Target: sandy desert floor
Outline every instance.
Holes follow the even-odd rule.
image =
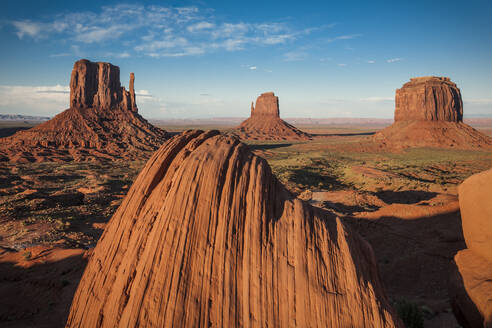
[[[342,126],[297,126],[302,130],[317,135],[313,140],[304,142],[249,142],[250,147],[257,154],[267,159],[277,177],[300,198],[335,213],[363,236],[372,246],[377,258],[382,279],[389,297],[395,302],[404,300],[416,304],[424,315],[426,327],[456,327],[457,323],[451,311],[447,291],[448,274],[454,254],[465,247],[462,231],[456,187],[470,175],[492,167],[492,152],[436,149],[414,149],[391,153],[353,146],[364,141],[380,127]],[[139,161],[121,162],[0,164],[0,294],[9,296],[0,298],[0,327],[50,327],[63,326],[73,294],[92,249],[138,173],[145,163],[144,159]],[[228,130],[228,126],[162,126],[167,130],[174,133],[191,128]],[[492,126],[480,130],[492,136]]]

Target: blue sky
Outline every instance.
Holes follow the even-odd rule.
[[[262,92],[273,91],[279,96],[281,117],[393,117],[395,90],[412,77],[427,75],[449,76],[461,89],[465,104],[465,116],[492,116],[492,4],[488,1],[336,1],[159,1],[135,2],[103,1],[17,1],[3,0],[0,16],[0,113],[54,115],[68,107],[68,86],[73,63],[82,57],[95,61],[108,61],[120,67],[122,83],[127,86],[129,73],[135,71],[138,107],[146,118],[182,118],[245,117],[249,115],[250,103]]]

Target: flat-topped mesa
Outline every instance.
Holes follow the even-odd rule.
[[[253,103],[251,110],[251,116],[272,116],[279,117],[279,106],[278,97],[274,95],[274,92],[267,92],[262,94],[257,98],[256,102],[256,106],[253,107]]]
[[[409,82],[403,85],[402,89],[397,89],[395,100],[395,121],[439,121],[462,122],[463,116],[463,104],[459,88],[447,77],[426,76],[422,77],[411,78]]]
[[[122,87],[120,81],[120,71],[118,66],[103,62],[92,62],[83,58],[75,63],[72,71],[70,85],[70,107],[81,108],[90,108],[92,107],[104,109],[110,109],[116,107],[131,110],[137,113],[137,110],[134,87],[134,74],[130,73],[130,81],[129,92]]]

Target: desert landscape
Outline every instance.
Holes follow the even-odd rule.
[[[254,92],[228,93],[229,79],[218,89],[239,104],[238,108],[216,100],[201,86],[199,98],[206,101],[194,102],[191,90],[198,77],[173,73],[173,67],[185,56],[220,57],[219,51],[238,52],[247,50],[227,43],[234,30],[253,47],[284,46],[310,34],[335,28],[336,23],[285,35],[288,23],[223,23],[203,7],[168,7],[124,4],[104,7],[100,18],[97,13],[59,14],[54,22],[17,19],[10,24],[21,43],[29,36],[40,50],[45,37],[38,34],[49,25],[77,44],[71,54],[55,54],[57,71],[62,69],[67,86],[37,87],[31,96],[26,86],[10,88],[0,83],[0,327],[405,327],[409,328],[492,327],[492,111],[486,98],[470,101],[467,94],[477,95],[460,71],[424,70],[427,74],[416,75],[410,64],[403,72],[384,72],[388,77],[399,73],[399,83],[391,86],[392,97],[362,97],[363,90],[348,90],[354,99],[324,101],[308,92],[286,88],[283,81],[296,81],[295,89],[317,85],[282,76],[272,84],[269,77],[260,78]],[[135,54],[103,55],[89,45],[100,42],[99,47],[125,36],[109,27],[107,22],[155,43],[134,46]],[[191,99],[186,107],[139,88],[155,75],[168,94]],[[349,104],[355,112],[345,117],[330,116],[342,102]],[[380,117],[363,114],[375,102],[389,112]],[[327,44],[362,38],[362,34],[351,34],[323,40]],[[283,64],[305,61],[309,47],[303,46],[303,58],[287,56]],[[60,103],[52,116],[35,109]],[[143,52],[153,60],[150,71],[141,65]],[[176,81],[165,75],[157,61],[162,61]],[[215,43],[211,50],[199,42],[200,37]],[[320,106],[319,116],[308,114],[310,106]],[[171,39],[177,26],[187,35]],[[159,29],[171,20],[175,26],[163,32]],[[393,57],[384,62],[389,65],[405,60]],[[18,5],[11,2],[7,11],[13,15]],[[164,115],[152,115],[156,103]],[[19,89],[26,94],[9,102]],[[196,108],[209,114],[192,117]],[[162,40],[155,39],[156,32],[169,35]],[[24,111],[15,109],[18,103],[29,107]],[[248,71],[258,71],[258,66],[246,65]],[[223,60],[212,69],[218,74]],[[84,26],[80,16],[94,25]],[[137,23],[128,23],[130,18],[141,18]],[[322,56],[321,65],[332,60]],[[200,53],[190,42],[202,46]]]

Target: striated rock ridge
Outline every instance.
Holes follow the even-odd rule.
[[[119,68],[109,63],[95,63],[84,59],[76,62],[71,75],[70,89],[70,108],[57,115],[52,119],[31,129],[18,132],[12,136],[0,139],[0,161],[27,162],[56,161],[80,161],[100,159],[138,159],[149,155],[159,147],[167,138],[166,132],[152,125],[139,115],[135,97],[134,84],[134,74],[130,73],[130,90],[126,91],[120,84]]]
[[[395,106],[395,122],[402,121],[439,121],[462,122],[463,118],[463,104],[459,88],[447,77],[441,77],[430,76],[426,77],[411,78],[409,82],[403,85],[401,89],[396,89]]]
[[[458,252],[454,259],[456,266],[455,270],[451,273],[450,286],[450,295],[452,300],[453,310],[461,325],[466,328],[471,327],[492,327],[492,168],[490,170],[471,176],[462,183],[459,188],[459,199],[462,221],[463,233],[467,248]]]
[[[396,89],[394,123],[390,126],[377,133],[371,138],[379,143],[381,147],[396,148],[419,147],[437,147],[471,149],[492,148],[492,139],[463,123],[463,104],[459,88],[446,77],[430,77],[413,78],[400,89]]]
[[[280,119],[279,110],[279,104],[278,97],[272,92],[262,93],[257,99],[256,106],[251,103],[251,117],[241,123],[239,127],[233,133],[242,139],[248,140],[306,140],[311,139],[311,135],[299,130],[290,124]]]
[[[93,253],[75,294],[66,327],[281,327],[288,326],[315,327],[402,327],[384,295],[372,249],[359,235],[351,231],[337,218],[325,211],[294,198],[274,176],[265,160],[252,154],[248,148],[233,137],[222,135],[217,131],[188,131],[169,140],[151,157],[106,228]]]

